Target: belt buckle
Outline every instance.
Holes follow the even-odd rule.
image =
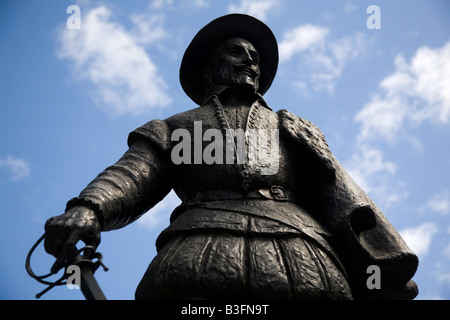
[[[285,189],[281,186],[271,186],[270,188],[270,192],[274,199],[280,201],[288,201],[288,197],[286,192]]]

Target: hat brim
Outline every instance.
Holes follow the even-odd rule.
[[[180,69],[180,82],[183,89],[188,96],[196,103],[201,105],[203,101],[204,91],[202,83],[202,75],[203,67],[209,53],[222,42],[233,37],[239,37],[251,42],[259,54],[260,68],[259,88],[258,92],[262,95],[269,89],[275,76],[278,65],[278,48],[276,39],[269,27],[259,20],[248,15],[242,14],[230,14],[218,18],[209,23],[198,32],[189,45],[183,57]]]

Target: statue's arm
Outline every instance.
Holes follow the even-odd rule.
[[[86,206],[94,210],[98,218],[102,231],[106,231],[121,228],[134,221],[164,198],[171,191],[169,175],[169,163],[160,151],[145,141],[139,140],[132,144],[122,157],[113,165],[103,171],[81,192],[79,196],[69,201],[67,205],[66,211],[77,206]]]
[[[128,139],[129,148],[117,162],[103,171],[81,192],[79,196],[69,201],[64,214],[49,219],[45,226],[46,234],[44,246],[47,252],[57,257],[53,270],[56,271],[70,255],[75,245],[80,240],[96,248],[100,242],[100,232],[121,228],[134,221],[160,201],[171,191],[170,167],[171,163],[167,156],[169,145],[167,137],[169,133],[164,126],[164,121],[155,123],[150,123],[132,132]]]

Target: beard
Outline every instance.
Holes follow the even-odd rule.
[[[259,68],[252,68],[241,66],[234,66],[231,68],[222,67],[215,71],[212,80],[213,83],[219,85],[226,85],[239,90],[246,91],[253,93],[257,92],[259,88]]]
[[[246,91],[248,91],[257,92],[258,88],[258,79],[256,79],[252,78],[245,74],[239,74],[233,76],[229,84],[231,87],[240,88]]]

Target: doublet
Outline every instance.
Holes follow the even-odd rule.
[[[244,133],[254,129],[254,144],[244,139],[247,157],[241,163],[197,164],[181,164],[173,167],[174,176],[173,188],[183,202],[172,214],[170,226],[161,233],[157,240],[158,257],[152,263],[137,290],[137,298],[196,297],[286,298],[303,298],[307,297],[348,299],[352,297],[345,275],[345,271],[333,249],[325,238],[330,234],[315,218],[304,209],[303,204],[308,202],[307,180],[313,178],[307,173],[312,161],[300,153],[293,152],[283,136],[273,140],[272,132],[279,134],[279,116],[271,110],[261,98],[249,106],[235,110],[235,118],[229,116],[229,110],[221,109],[219,98],[214,95],[201,107],[172,117],[165,120],[170,132],[182,128],[195,135],[194,123],[191,119],[201,123],[203,132],[212,129],[237,129],[241,123]],[[271,173],[263,176],[261,171],[275,164],[266,161],[276,155],[277,166]],[[255,152],[254,161],[249,161],[249,152]],[[264,143],[258,143],[261,135],[265,135]],[[210,143],[203,141],[202,150]],[[303,172],[298,168],[304,165]]]

